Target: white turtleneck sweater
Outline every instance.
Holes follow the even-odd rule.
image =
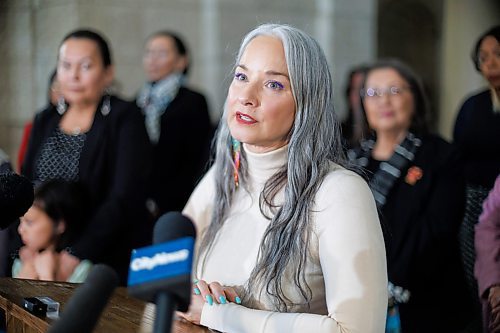
[[[200,324],[224,332],[358,332],[363,333],[384,332],[387,303],[387,280],[384,242],[373,197],[366,183],[356,174],[332,163],[331,171],[325,178],[316,195],[312,216],[312,236],[310,240],[310,255],[305,268],[307,282],[312,291],[310,308],[298,306],[292,313],[274,312],[271,300],[267,294],[257,300],[258,310],[232,303],[224,304],[204,305]],[[255,264],[263,234],[270,221],[261,214],[259,207],[259,196],[266,181],[282,166],[286,163],[288,146],[268,153],[256,154],[246,150],[249,177],[244,189],[240,187],[236,192],[228,217],[218,235],[212,250],[208,255],[204,271],[197,267],[196,277],[210,283],[216,281],[226,286],[234,286],[238,290],[245,284]],[[210,222],[215,190],[214,169],[211,169],[195,189],[183,212],[193,220],[199,236]],[[284,291],[288,297],[298,302],[302,300],[293,285],[284,285]],[[283,202],[283,191],[274,199],[278,203]]]

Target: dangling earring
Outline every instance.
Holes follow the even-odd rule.
[[[106,87],[104,100],[100,110],[102,115],[105,116],[106,116],[110,113],[111,109],[110,98],[110,91],[108,87],[107,89]]]
[[[233,138],[232,139],[232,148],[234,167],[234,178],[235,186],[238,187],[239,185],[239,173],[241,154],[241,143],[237,140]]]
[[[61,94],[61,96],[59,96],[56,107],[57,112],[62,116],[67,110],[67,106],[64,98]]]

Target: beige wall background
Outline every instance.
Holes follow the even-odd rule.
[[[189,84],[206,95],[210,104],[212,119],[215,123],[220,115],[229,81],[231,67],[241,39],[245,33],[258,24],[266,22],[287,23],[297,26],[314,36],[323,47],[331,66],[336,94],[336,107],[340,117],[344,116],[345,103],[343,93],[347,71],[351,66],[375,60],[379,43],[377,38],[379,2],[394,2],[433,4],[426,0],[168,0],[0,0],[0,147],[10,154],[15,164],[23,127],[46,102],[48,76],[55,66],[58,46],[63,36],[75,28],[90,27],[103,33],[111,43],[116,69],[116,79],[122,96],[132,99],[144,80],[141,63],[144,41],[149,34],[160,29],[169,29],[178,32],[186,41],[191,53],[192,63]],[[438,64],[439,94],[436,105],[439,114],[437,127],[442,135],[449,138],[459,104],[465,95],[485,85],[480,76],[474,72],[469,56],[472,45],[481,32],[500,21],[499,0],[441,0],[439,4],[439,11],[434,10],[439,28],[439,56],[426,54],[417,48],[413,51],[421,57],[432,57]]]
[[[441,93],[439,104],[441,112],[439,126],[439,130],[446,138],[451,138],[453,129],[454,120],[459,109],[466,97],[483,88],[487,87],[487,83],[479,73],[474,69],[471,59],[471,51],[479,36],[491,26],[500,24],[500,0],[448,0],[445,1],[443,21],[442,53],[440,61],[441,65]]]

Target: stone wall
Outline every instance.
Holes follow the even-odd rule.
[[[58,45],[65,34],[78,27],[89,27],[101,31],[111,43],[116,69],[116,81],[122,95],[131,99],[144,81],[141,61],[144,43],[149,34],[160,29],[170,29],[178,32],[186,40],[192,56],[192,69],[189,79],[190,85],[206,94],[209,101],[213,122],[218,121],[229,80],[231,67],[240,42],[245,33],[258,24],[267,22],[288,23],[298,27],[313,35],[323,47],[332,67],[337,95],[337,108],[342,117],[344,107],[343,91],[346,72],[353,65],[373,59],[375,55],[376,9],[374,0],[317,0],[313,1],[293,0],[69,0],[2,0],[0,4],[0,144],[15,160],[24,124],[46,103],[47,81],[50,73],[55,67]]]

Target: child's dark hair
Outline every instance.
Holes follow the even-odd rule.
[[[35,190],[34,202],[33,205],[43,210],[47,215],[55,224],[55,226],[64,221],[66,227],[64,232],[57,238],[55,246],[56,251],[60,251],[74,243],[76,239],[80,236],[86,222],[88,209],[86,209],[89,199],[86,192],[83,187],[78,183],[55,179],[56,180],[50,180],[39,185]]]

